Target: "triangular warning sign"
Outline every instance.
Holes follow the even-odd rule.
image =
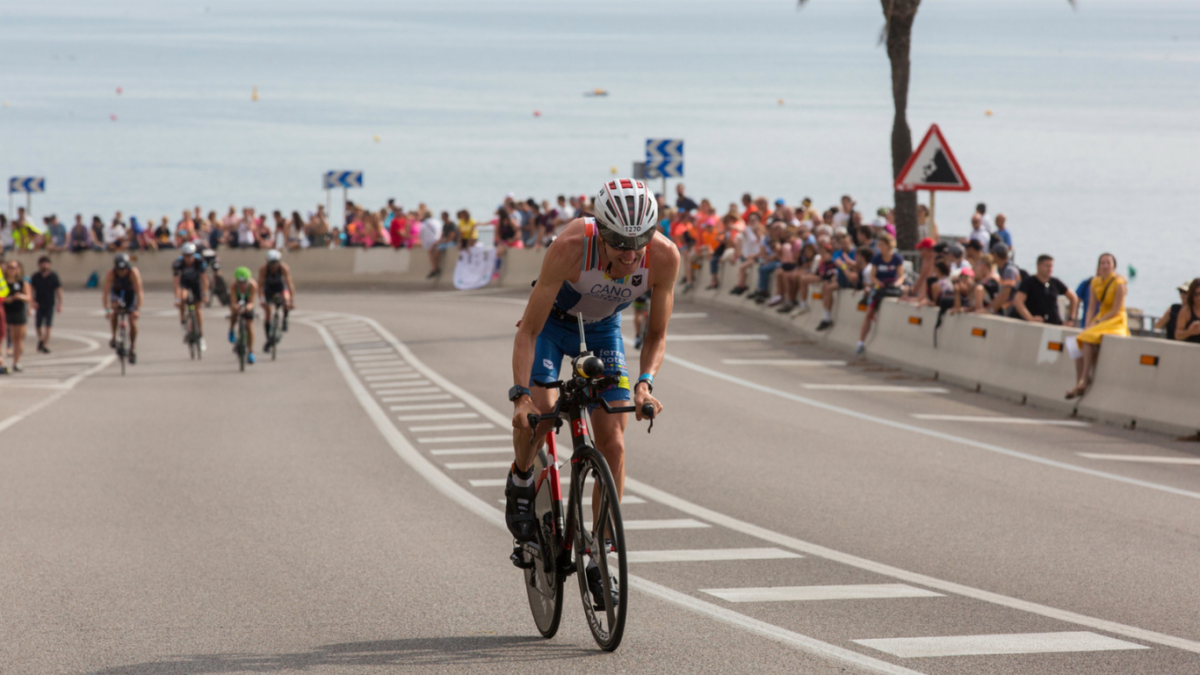
[[[969,191],[970,185],[938,127],[935,123],[930,128],[918,147],[906,163],[895,183],[895,189],[899,191],[934,190]]]

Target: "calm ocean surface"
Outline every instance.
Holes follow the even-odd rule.
[[[848,191],[868,213],[889,201],[891,103],[888,58],[876,42],[883,21],[878,0],[813,0],[799,12],[792,0],[584,0],[263,1],[4,0],[0,5],[0,100],[0,173],[47,176],[47,193],[34,199],[34,213],[162,216],[196,204],[222,211],[232,204],[306,211],[325,200],[319,177],[328,169],[364,169],[366,187],[351,198],[376,206],[391,197],[440,209],[488,212],[510,190],[522,197],[591,192],[613,167],[626,174],[648,136],[685,138],[688,193],[726,203],[746,191],[795,201],[810,195],[823,208]],[[1042,251],[1057,256],[1057,274],[1072,286],[1093,270],[1098,254],[1108,249],[1137,269],[1129,305],[1159,311],[1178,298],[1173,287],[1200,272],[1200,1],[1080,0],[1077,12],[1063,0],[925,0],[915,23],[909,117],[916,143],[932,121],[939,124],[973,185],[972,193],[940,195],[936,218],[943,232],[965,233],[976,200],[1008,215],[1019,263],[1028,268]],[[582,96],[596,86],[611,92],[607,99]]]

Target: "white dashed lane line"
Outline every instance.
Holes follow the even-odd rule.
[[[1074,420],[1065,420],[996,416],[945,415],[941,414],[913,414],[912,417],[923,420],[956,422],[1035,425],[1082,427],[1090,426],[1085,422]]]
[[[1113,461],[1150,463],[1184,465],[1200,465],[1200,458],[1190,457],[1152,456],[1110,454],[1077,452],[1077,455],[1088,459]]]
[[[794,359],[723,359],[721,362],[727,365],[751,365],[784,366],[816,367],[820,366],[833,367],[845,366],[847,362],[843,360]]]
[[[379,353],[352,355],[334,355],[353,391],[368,412],[381,432],[401,457],[443,493],[502,527],[502,513],[470,492],[444,471],[496,470],[501,473],[510,460],[448,462],[440,468],[414,448],[413,442],[425,445],[457,444],[461,447],[424,450],[430,456],[462,456],[511,453],[505,443],[490,448],[487,442],[511,441],[511,434],[411,437],[415,434],[469,428],[507,428],[509,419],[423,364],[403,345],[374,320],[363,318],[361,323],[369,329],[355,332],[355,337],[388,344],[397,356]],[[809,554],[944,591],[1126,636],[1200,653],[1199,643],[984,592],[859,559],[750,525],[690,503],[630,478],[622,505],[633,506],[651,501],[696,518],[625,519],[627,530],[713,529],[721,526],[779,546],[764,548],[701,548],[670,550],[631,550],[628,555],[630,563],[667,565],[730,561],[800,560]],[[631,585],[637,590],[736,627],[848,665],[872,672],[913,675],[916,671],[849,649],[808,637],[708,602],[698,597],[631,575]],[[868,639],[853,641],[856,646],[906,658],[898,652],[926,650],[947,653],[1030,653],[1038,651],[1095,651],[1146,647],[1094,633],[1043,633],[1025,645],[1019,636],[965,636],[999,640],[1006,645],[937,643],[964,636]],[[727,602],[773,602],[853,599],[930,598],[933,603],[943,593],[899,583],[833,587],[795,587],[694,590]],[[432,385],[428,394],[399,396],[395,384],[370,390],[366,377],[412,372]],[[946,393],[941,387],[849,386],[848,390],[920,391]],[[476,489],[503,488],[504,477],[466,478],[465,483]],[[420,425],[428,419],[471,419],[481,416],[493,424]],[[685,336],[696,341],[767,339],[765,335]],[[414,415],[398,415],[390,424],[379,403],[404,403],[386,407],[395,412],[418,412]],[[913,646],[887,640],[926,640],[927,646]],[[961,651],[1004,648],[1033,651]],[[339,346],[326,333],[326,342],[332,350]],[[409,395],[425,389],[400,389]],[[411,436],[396,433],[396,423]],[[561,481],[569,484],[569,473],[562,474]]]
[[[941,387],[908,386],[894,385],[871,385],[849,384],[816,384],[806,383],[801,386],[809,390],[843,391],[862,392],[903,393],[927,393],[946,394],[950,391]]]
[[[968,635],[958,636],[874,639],[854,640],[858,644],[903,658],[940,657],[953,656],[1052,653],[1149,649],[1149,647],[1085,631],[1017,634]]]

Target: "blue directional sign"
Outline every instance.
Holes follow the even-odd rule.
[[[346,188],[361,188],[363,183],[363,171],[327,171],[324,176],[324,189],[328,190],[339,187]]]
[[[9,183],[9,193],[39,193],[44,192],[45,186],[45,177],[11,177]]]
[[[683,139],[646,139],[646,178],[683,178]]]

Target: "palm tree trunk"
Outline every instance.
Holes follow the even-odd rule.
[[[894,117],[891,141],[893,179],[898,178],[900,172],[912,153],[912,138],[906,115],[910,70],[911,29],[921,0],[881,0],[886,26],[887,50],[891,66],[894,106]],[[894,191],[896,232],[900,250],[913,250],[917,242],[917,196],[915,192]]]

